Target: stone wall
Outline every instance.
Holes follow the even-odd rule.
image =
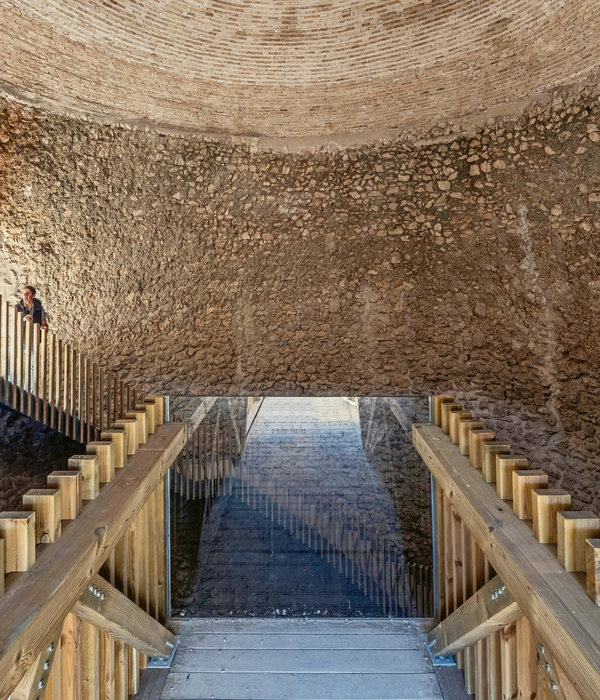
[[[500,433],[552,474],[553,483],[578,490],[577,503],[600,505],[600,488],[597,484],[599,428],[598,388],[600,281],[600,113],[596,91],[587,89],[576,97],[559,96],[511,121],[491,123],[469,134],[441,128],[419,141],[407,137],[353,148],[321,148],[292,153],[257,150],[251,142],[175,136],[97,125],[9,104],[3,104],[0,131],[0,282],[5,293],[13,293],[25,283],[38,284],[54,328],[111,367],[123,369],[131,378],[152,378],[152,388],[191,394],[236,394],[391,395],[453,389],[497,425]]]

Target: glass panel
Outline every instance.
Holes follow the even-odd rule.
[[[172,613],[193,616],[369,616],[429,617],[432,603],[431,566],[431,525],[429,473],[411,445],[411,423],[428,421],[428,398],[224,398],[192,397],[185,406],[182,399],[174,408],[174,418],[183,417],[197,425],[172,474]]]

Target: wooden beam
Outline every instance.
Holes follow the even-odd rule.
[[[579,582],[560,569],[552,552],[534,539],[527,524],[516,517],[512,511],[477,474],[436,426],[423,424],[413,426],[413,442],[428,467],[475,538],[488,559],[534,627],[534,632],[542,638],[583,700],[597,700],[600,696],[600,611],[588,597]]]
[[[77,521],[77,525],[69,528],[56,543],[42,552],[29,573],[14,581],[0,602],[0,700],[6,699],[48,642],[55,627],[66,617],[88,583],[91,574],[98,570],[163,477],[185,443],[185,424],[168,423],[160,427],[146,445],[131,458],[127,468],[119,470],[114,480],[105,486],[99,497],[89,503]]]
[[[148,655],[166,658],[171,655],[176,637],[162,625],[99,575],[95,575],[73,608],[73,613],[92,624],[101,631],[111,634],[117,639]]]
[[[501,628],[514,622],[522,616],[522,611],[500,578],[496,576],[472,596],[448,617],[431,631],[428,636],[428,643],[432,653],[438,656],[451,656],[485,638]]]

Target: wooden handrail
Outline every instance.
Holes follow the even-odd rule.
[[[155,435],[128,461],[126,468],[120,469],[114,479],[104,487],[97,498],[86,505],[76,522],[67,527],[60,538],[41,552],[35,564],[26,572],[9,576],[6,594],[0,600],[0,700],[5,700],[39,657],[41,651],[56,645],[54,639],[65,618],[74,607],[91,578],[112,553],[143,508],[153,496],[165,473],[185,444],[186,425],[170,423],[157,428]]]
[[[528,525],[513,513],[511,505],[500,499],[466,457],[462,455],[438,427],[431,425],[414,425],[413,430],[413,442],[452,508],[509,590],[532,626],[534,635],[544,643],[539,648],[547,648],[578,694],[585,700],[597,700],[600,696],[600,609],[588,598],[580,575],[569,573],[561,567],[553,553],[545,546],[536,541]]]

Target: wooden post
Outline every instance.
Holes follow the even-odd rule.
[[[490,635],[488,642],[488,657],[487,661],[488,675],[488,696],[489,700],[503,700],[502,695],[502,672],[501,649],[501,630]]]
[[[482,429],[471,429],[469,432],[469,460],[472,466],[476,469],[481,470],[483,465],[483,442],[491,441],[495,439],[496,434],[494,431]]]
[[[594,602],[596,606],[600,606],[600,539],[587,539],[585,543],[586,565],[586,588],[588,597]]]
[[[499,497],[504,500],[509,500],[513,498],[512,487],[513,482],[512,475],[516,469],[523,470],[527,469],[528,465],[528,459],[521,455],[496,454],[496,490]]]
[[[77,518],[81,512],[82,504],[82,474],[78,471],[56,471],[47,476],[47,483],[50,488],[59,488],[61,495],[61,500],[62,518],[65,520],[73,520]]]
[[[105,632],[100,631],[99,636],[99,700],[115,700],[115,644],[112,636]]]
[[[4,595],[5,591],[5,551],[4,540],[0,538],[0,598]]]
[[[453,520],[451,510],[450,500],[444,496],[443,514],[444,552],[443,573],[445,584],[446,617],[450,615],[454,610],[453,580],[454,568],[454,558],[452,534],[453,530]]]
[[[443,507],[444,494],[439,484],[435,483],[435,531],[436,555],[437,559],[436,572],[437,576],[436,585],[438,597],[438,609],[435,613],[441,621],[446,618],[445,584],[444,569],[443,564],[445,560],[444,549],[444,530]]]
[[[513,472],[513,511],[521,520],[528,520],[533,518],[532,499],[532,491],[535,489],[542,490],[547,487],[548,481],[548,475],[540,470],[517,470]]]
[[[138,403],[134,406],[136,411],[144,411],[146,415],[146,427],[147,435],[150,435],[154,433],[156,428],[155,419],[155,414],[156,408],[153,402],[149,403],[146,402],[142,403]]]
[[[100,483],[108,483],[113,480],[115,473],[115,465],[114,446],[112,441],[91,441],[86,446],[86,450],[87,454],[97,455],[99,460],[99,479]]]
[[[483,457],[482,474],[485,481],[489,483],[496,483],[496,454],[510,454],[511,450],[510,443],[497,441],[482,442],[482,451]]]
[[[48,368],[48,333],[46,328],[42,328],[40,332],[40,353],[39,366],[40,370],[39,389],[39,398],[40,412],[39,419],[42,423],[47,424],[48,413],[47,409],[48,397],[48,377],[49,373]]]
[[[124,429],[111,428],[103,430],[99,438],[104,441],[112,441],[114,448],[114,463],[115,469],[119,469],[125,467],[127,455],[126,452],[126,433]]]
[[[39,399],[40,395],[40,385],[39,381],[40,377],[40,324],[32,324],[33,334],[32,361],[32,385],[31,390],[32,394],[30,404],[30,414],[35,420],[40,421],[40,413],[39,411],[40,403]]]
[[[0,538],[4,540],[4,574],[27,571],[35,562],[35,542],[36,538],[35,525],[35,513],[20,511],[5,511],[0,514]]]
[[[128,418],[135,418],[138,422],[138,438],[139,444],[145,444],[148,438],[147,421],[147,416],[145,410],[131,410],[126,412],[125,417]]]
[[[473,429],[483,429],[483,423],[477,420],[471,419],[459,419],[459,451],[462,455],[469,456],[469,431]]]
[[[83,620],[81,633],[82,643],[82,700],[99,700],[99,660],[98,656],[99,646],[99,630],[89,623]]]
[[[471,419],[472,415],[470,412],[457,409],[451,409],[449,417],[449,436],[452,443],[458,445],[459,441],[459,434],[460,420],[465,419]]]
[[[25,414],[24,400],[23,381],[23,313],[19,311],[15,313],[16,321],[16,342],[14,347],[14,351],[16,360],[16,371],[14,383],[18,388],[17,401],[13,407]]]
[[[433,415],[434,424],[441,427],[441,407],[443,403],[448,402],[452,402],[454,399],[452,395],[446,394],[441,395],[432,397],[434,406]]]
[[[165,420],[165,398],[162,396],[152,395],[148,395],[145,397],[145,401],[151,401],[155,403],[155,418],[157,427],[163,424]]]
[[[578,571],[582,572],[586,570],[586,555],[585,540],[600,537],[600,518],[590,511],[560,511],[557,515],[557,545],[558,551],[557,555],[559,563],[567,571]]]
[[[127,448],[127,455],[130,456],[134,455],[138,450],[139,446],[137,434],[138,434],[138,423],[136,419],[130,418],[124,418],[115,421],[114,425],[116,428],[120,428],[124,430],[126,434]]]
[[[95,499],[99,494],[99,486],[100,482],[99,475],[99,459],[97,455],[93,454],[88,454],[84,455],[75,455],[68,459],[68,469],[82,472],[82,501],[88,501]]]
[[[23,509],[27,511],[31,511],[35,513],[35,525],[36,543],[53,543],[61,534],[61,523],[62,515],[60,490],[56,489],[32,489],[23,495]]]
[[[450,427],[449,426],[449,418],[450,410],[454,409],[461,410],[463,408],[461,404],[454,402],[443,402],[441,405],[441,428],[443,433],[447,435],[449,434]]]
[[[533,531],[536,538],[540,543],[556,543],[557,539],[557,513],[560,511],[566,511],[570,510],[571,500],[571,496],[567,491],[560,489],[534,489],[531,494],[532,500]]]
[[[32,400],[31,391],[31,359],[32,341],[33,323],[27,321],[23,329],[25,337],[24,366],[23,371],[23,390],[21,403],[22,407],[22,412],[31,417]]]
[[[124,643],[119,640],[114,640],[114,662],[115,684],[115,700],[128,700],[129,696],[129,683],[128,679],[129,675],[128,660],[129,655],[128,648]]]

